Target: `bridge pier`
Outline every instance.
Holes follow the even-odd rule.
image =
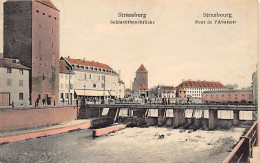
[[[234,110],[233,113],[233,125],[235,126],[239,125],[240,115],[240,114],[239,110]]]
[[[218,119],[218,110],[209,110],[209,129],[215,129],[217,127]]]
[[[173,110],[174,114],[174,118],[173,127],[176,128],[183,124],[184,124],[185,120],[185,110],[181,109],[175,109]]]
[[[133,117],[140,118],[144,118],[145,114],[147,109],[133,109]]]
[[[162,126],[163,125],[166,118],[165,115],[166,109],[158,109],[158,126]]]
[[[114,123],[118,118],[120,109],[118,108],[109,108],[109,110],[107,116],[108,116],[114,119]]]

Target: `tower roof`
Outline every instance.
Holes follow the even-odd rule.
[[[35,0],[50,7],[54,9],[58,10],[54,4],[49,0]]]
[[[138,68],[136,72],[148,72],[146,68],[145,68],[143,64],[141,64],[139,68]]]

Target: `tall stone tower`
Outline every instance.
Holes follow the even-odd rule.
[[[148,72],[146,68],[145,68],[143,64],[137,69],[136,73],[136,77],[134,79],[133,86],[133,90],[137,90],[141,87],[147,87],[148,89]]]
[[[59,70],[59,11],[50,0],[7,0],[4,4],[4,57],[11,58],[15,58],[20,60],[22,64],[30,68],[29,83],[30,100],[33,104],[38,97],[41,104],[42,99],[48,100],[48,104],[54,104],[54,101],[58,102]]]

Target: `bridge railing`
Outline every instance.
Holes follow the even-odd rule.
[[[242,136],[239,142],[228,156],[224,161],[223,163],[232,163],[237,162],[235,163],[242,162],[249,162],[250,157],[252,157],[253,150],[253,146],[257,146],[258,144],[258,136],[259,120],[257,120],[249,130],[246,134],[245,136]]]

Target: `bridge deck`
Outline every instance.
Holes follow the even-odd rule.
[[[120,108],[139,109],[189,109],[208,110],[229,110],[248,111],[257,111],[257,106],[236,105],[173,105],[175,104],[170,105],[152,104],[143,104],[145,105],[139,104],[85,104],[86,108]]]

